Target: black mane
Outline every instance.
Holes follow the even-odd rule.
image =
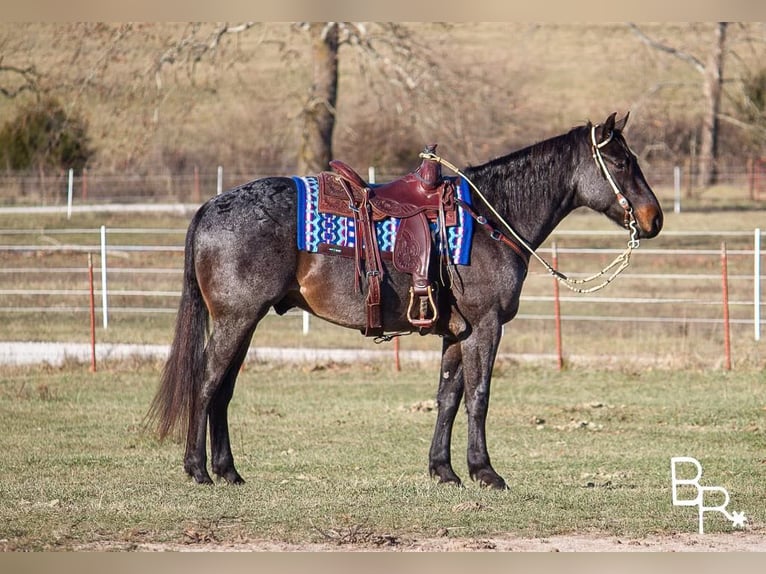
[[[590,129],[589,125],[572,128],[569,132],[542,141],[479,165],[466,168],[464,173],[482,192],[493,206],[523,233],[526,221],[539,221],[541,214],[551,213],[556,207],[571,201],[572,179],[578,164],[582,162],[582,155],[587,148],[584,144]]]

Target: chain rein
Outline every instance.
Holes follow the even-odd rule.
[[[632,251],[639,247],[638,231],[637,224],[632,207],[621,191],[607,168],[600,149],[609,143],[614,135],[610,132],[609,137],[601,143],[596,142],[595,132],[596,126],[591,126],[591,133],[592,155],[598,167],[609,183],[616,196],[618,202],[625,211],[625,226],[629,231],[629,237],[626,249],[600,271],[588,277],[577,279],[569,277],[556,269],[541,257],[535,251],[511,226],[495,209],[478,188],[460,169],[441,157],[433,153],[425,152],[420,153],[421,158],[436,161],[445,166],[466,181],[494,216],[518,243],[540,262],[547,271],[557,280],[573,292],[586,294],[595,292],[604,288],[629,266]],[[584,287],[602,277],[611,272],[602,282],[594,286]]]

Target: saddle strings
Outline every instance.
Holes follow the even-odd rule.
[[[552,276],[573,292],[586,294],[595,292],[604,288],[629,266],[631,253],[639,244],[637,237],[638,231],[636,227],[632,207],[625,208],[630,218],[629,225],[629,231],[630,235],[626,249],[621,253],[610,263],[600,271],[590,276],[579,279],[572,278],[557,270],[539,255],[535,251],[512,227],[495,209],[478,188],[458,167],[433,152],[421,152],[419,157],[439,162],[464,179],[471,187],[498,221],[503,225],[519,244],[535,257]],[[623,197],[607,169],[605,170],[598,145],[594,149],[594,158],[601,169],[606,172],[607,179],[618,197]],[[582,287],[602,277],[617,267],[614,271],[599,284],[589,287]]]

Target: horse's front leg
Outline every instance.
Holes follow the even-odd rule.
[[[467,461],[470,477],[484,486],[499,489],[507,488],[504,480],[496,472],[491,465],[486,442],[486,421],[490,395],[490,384],[492,371],[501,335],[501,325],[496,318],[488,316],[476,327],[470,336],[461,343],[465,401],[468,418],[467,424],[468,436]]]
[[[443,343],[440,378],[437,396],[437,419],[429,454],[429,469],[431,476],[437,477],[440,483],[461,485],[461,481],[454,471],[451,464],[451,438],[453,425],[463,394],[463,375],[460,342],[444,338]]]

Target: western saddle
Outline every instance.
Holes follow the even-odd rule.
[[[442,178],[440,162],[426,158],[417,169],[401,178],[382,185],[370,185],[345,163],[334,159],[329,163],[334,172],[322,172],[319,176],[319,211],[353,218],[362,245],[358,242],[354,254],[357,264],[355,284],[358,289],[360,276],[366,275],[368,291],[366,300],[367,310],[365,336],[381,336],[384,332],[381,310],[381,285],[384,273],[374,222],[387,217],[395,217],[400,221],[395,235],[392,261],[396,270],[412,275],[407,318],[411,324],[424,332],[431,328],[439,317],[438,308],[434,293],[436,288],[429,279],[429,271],[433,241],[429,221],[436,221],[441,255],[447,253],[446,227],[457,223],[457,209],[454,191],[454,180]],[[434,153],[436,148],[435,144],[425,147],[425,152]]]

